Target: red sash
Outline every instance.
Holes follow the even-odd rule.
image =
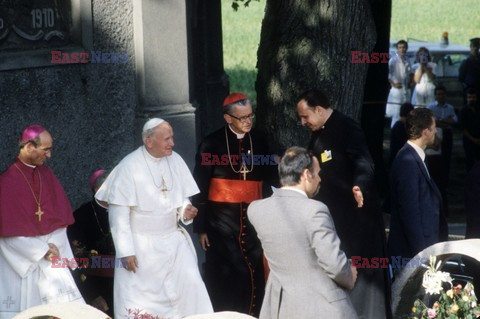
[[[215,202],[240,203],[244,202],[249,203],[255,200],[262,198],[262,181],[237,180],[212,178],[210,184],[208,199]]]

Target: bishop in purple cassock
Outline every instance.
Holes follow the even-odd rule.
[[[0,177],[0,283],[0,319],[11,318],[23,310],[36,305],[74,301],[84,302],[69,271],[70,263],[65,263],[66,259],[71,262],[73,255],[66,234],[66,227],[74,222],[70,204],[62,187],[50,168],[43,164],[51,156],[53,140],[49,132],[41,125],[30,125],[22,133],[19,143],[20,150],[17,158]]]

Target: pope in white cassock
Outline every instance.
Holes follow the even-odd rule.
[[[191,223],[198,210],[190,204],[189,197],[198,193],[198,188],[187,166],[181,157],[172,150],[174,145],[172,127],[162,119],[155,118],[150,120],[144,125],[142,135],[144,145],[128,155],[115,167],[95,196],[100,201],[108,203],[110,224],[117,256],[125,267],[115,269],[114,288],[114,308],[115,318],[127,318],[130,312],[139,309],[154,316],[175,319],[195,314],[213,313],[213,309],[204,284],[199,273],[195,250],[188,234],[179,224],[179,220],[186,224]]]

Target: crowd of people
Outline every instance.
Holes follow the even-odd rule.
[[[47,303],[86,302],[116,318],[127,318],[138,311],[158,317],[174,319],[217,311],[235,311],[263,319],[280,318],[392,318],[390,298],[392,275],[383,267],[357,267],[350,262],[352,257],[372,260],[393,257],[412,257],[430,245],[448,239],[444,202],[452,149],[452,128],[458,121],[454,108],[446,102],[447,89],[434,85],[435,73],[426,47],[418,52],[419,63],[412,67],[402,58],[409,44],[400,40],[397,44],[398,54],[389,64],[391,88],[387,112],[392,118],[391,181],[389,202],[391,209],[390,233],[387,242],[381,201],[374,178],[374,166],[359,123],[331,107],[328,95],[317,89],[307,90],[299,96],[295,110],[302,124],[312,131],[308,148],[292,146],[279,156],[272,151],[262,133],[253,127],[254,114],[251,101],[243,93],[232,93],[226,97],[222,106],[225,125],[202,140],[199,145],[192,174],[181,156],[174,151],[174,133],[171,125],[160,117],[147,120],[142,131],[143,145],[126,156],[111,171],[97,170],[90,177],[91,199],[73,213],[63,188],[45,162],[52,154],[53,137],[42,125],[30,125],[21,133],[18,157],[0,177],[0,319],[11,318],[26,308]],[[470,189],[478,192],[480,168],[480,110],[477,98],[479,81],[471,73],[478,65],[479,39],[473,39],[471,57],[462,66],[461,76],[466,86],[466,104],[461,113]],[[470,214],[467,235],[474,236],[480,232],[478,195],[469,194],[466,207]],[[192,224],[205,255],[204,268],[199,270],[194,244],[183,226]],[[417,83],[410,103],[410,84]]]
[[[433,111],[436,125],[436,132],[433,144],[426,147],[425,152],[425,160],[429,173],[434,181],[442,196],[441,209],[442,219],[449,215],[449,204],[447,192],[451,173],[452,152],[454,140],[454,131],[458,126],[461,131],[463,148],[465,153],[465,165],[469,181],[475,173],[473,166],[480,158],[480,107],[478,101],[478,95],[480,91],[480,58],[479,54],[480,38],[472,38],[470,42],[470,55],[460,64],[458,78],[463,87],[464,106],[456,107],[448,103],[448,92],[446,87],[436,81],[435,69],[436,64],[430,61],[432,56],[426,47],[421,47],[415,55],[415,63],[412,67],[406,53],[408,49],[408,43],[402,39],[396,43],[397,53],[389,62],[389,79],[391,86],[386,112],[386,116],[391,118],[390,145],[389,164],[392,165],[397,153],[408,139],[407,132],[405,126],[406,115],[414,108],[426,108]],[[468,224],[467,238],[471,238],[473,234],[471,229],[476,229],[480,224],[473,222],[477,219],[469,215],[475,214],[476,208],[468,204],[475,194],[467,194],[474,188],[468,187],[466,197],[466,209]],[[399,94],[400,89],[403,93]]]

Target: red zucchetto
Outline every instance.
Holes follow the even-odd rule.
[[[249,98],[245,95],[241,93],[232,93],[226,97],[223,103],[224,108],[225,107],[229,105],[239,101],[248,99]]]

